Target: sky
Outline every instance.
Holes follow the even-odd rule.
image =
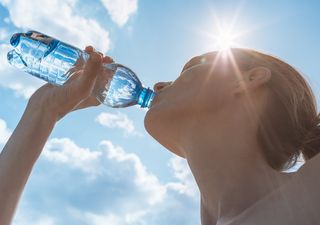
[[[44,82],[12,67],[7,63],[6,54],[10,48],[9,43],[10,36],[16,32],[23,32],[30,29],[40,31],[83,49],[87,45],[92,45],[100,51],[114,58],[116,62],[126,65],[135,71],[144,84],[151,87],[158,81],[170,81],[177,78],[183,66],[191,57],[219,49],[221,41],[233,37],[232,46],[252,48],[278,57],[292,65],[307,78],[319,102],[320,66],[318,54],[320,47],[318,39],[320,35],[320,3],[316,1],[281,0],[277,1],[264,0],[220,1],[198,0],[164,0],[160,1],[130,0],[0,0],[0,150],[2,148],[19,121],[29,98]],[[200,225],[199,192],[185,160],[173,155],[148,135],[144,128],[143,122],[146,111],[135,106],[122,109],[114,109],[102,106],[77,111],[68,115],[57,124],[33,170],[22,196],[13,225],[65,225],[70,224],[89,225],[169,225],[173,224]]]

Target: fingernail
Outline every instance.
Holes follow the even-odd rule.
[[[91,46],[86,46],[85,51],[89,52],[93,52],[94,50],[95,49]]]

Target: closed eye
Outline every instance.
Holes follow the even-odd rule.
[[[183,68],[181,73],[182,73],[186,70],[189,69],[194,66],[201,64],[211,63],[214,62],[215,57],[216,53],[212,52],[210,52],[199,56],[197,56],[188,61]]]

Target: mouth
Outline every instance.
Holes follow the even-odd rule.
[[[151,108],[156,104],[159,97],[159,93],[156,93],[151,103],[150,108]]]

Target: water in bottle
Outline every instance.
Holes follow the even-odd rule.
[[[7,53],[7,57],[10,64],[32,75],[42,79],[54,85],[62,85],[88,60],[89,56],[86,52],[68,44],[36,31],[29,31],[26,33],[16,33],[10,38],[10,44],[15,48]],[[138,78],[132,70],[120,64],[114,63],[106,64],[105,62],[102,73],[98,77],[94,89],[94,93],[97,99],[102,103],[115,108],[131,106],[137,104],[143,107],[150,107],[155,94],[150,88],[144,88]]]

